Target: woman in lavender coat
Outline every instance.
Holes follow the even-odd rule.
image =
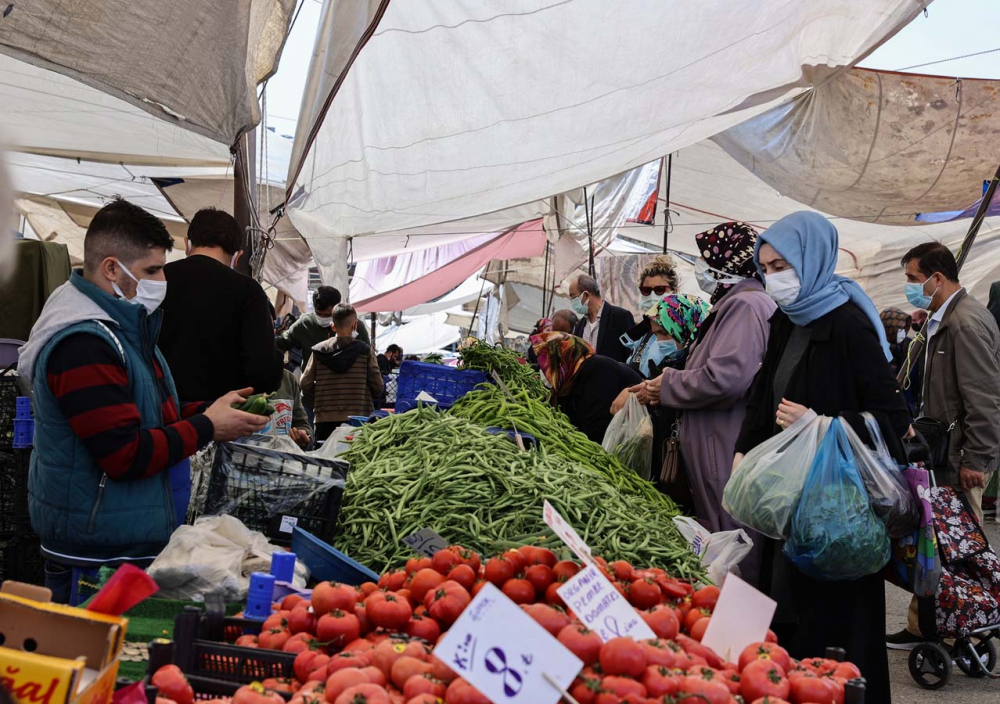
[[[711,295],[712,309],[691,349],[684,370],[665,369],[660,377],[643,383],[646,388],[638,391],[640,401],[676,409],[681,413],[679,428],[680,448],[692,494],[697,519],[712,533],[741,527],[722,508],[722,493],[731,473],[735,443],[741,429],[749,389],[762,362],[767,345],[771,317],[777,308],[765,291],[753,261],[758,232],[744,223],[730,222],[695,236],[703,260],[696,269],[700,287]],[[759,571],[759,540],[755,540],[755,548],[740,566],[743,579],[756,585]]]

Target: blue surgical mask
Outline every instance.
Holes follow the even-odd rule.
[[[675,340],[667,340],[665,341],[656,341],[645,348],[640,363],[640,369],[643,374],[647,374],[649,370],[649,362],[655,366],[659,366],[664,359],[674,357],[679,351]]]
[[[588,314],[588,305],[582,301],[583,293],[581,293],[578,297],[571,299],[570,303],[573,310],[578,316],[583,316]]]
[[[649,295],[640,297],[640,306],[639,310],[644,313],[657,304],[662,298],[662,296],[658,297],[655,293]]]
[[[905,295],[909,303],[915,307],[921,309],[928,309],[930,305],[934,295],[937,291],[930,295],[926,295],[924,291],[924,287],[927,281],[920,283],[905,283]]]

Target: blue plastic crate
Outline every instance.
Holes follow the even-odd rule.
[[[396,404],[396,412],[404,412],[416,407],[416,398],[422,391],[437,399],[439,407],[449,406],[480,384],[488,381],[489,377],[484,372],[473,370],[464,370],[442,365],[404,360],[399,371]]]
[[[27,449],[33,447],[34,425],[34,421],[31,417],[26,419],[16,419],[13,421],[14,427],[14,434],[12,446],[15,449]]]
[[[296,527],[293,533],[291,551],[309,568],[312,578],[318,581],[335,581],[347,584],[358,585],[368,581],[378,583],[379,575],[372,571],[308,532]]]
[[[348,421],[351,426],[356,427],[361,427],[369,422],[369,416],[356,416],[352,415],[348,417]]]
[[[417,408],[421,402],[413,399],[401,400],[397,401],[396,410],[397,413],[403,413]],[[453,404],[450,402],[439,402],[435,403],[423,402],[423,405],[432,408],[442,411],[449,409]]]

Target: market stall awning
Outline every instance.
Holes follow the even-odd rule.
[[[544,199],[631,169],[737,124],[816,85],[869,52],[919,13],[926,3],[913,0],[769,0],[745,5],[726,1],[648,0],[632,2],[519,0],[498,5],[457,0],[428,3],[327,2],[296,135],[302,161],[293,158],[289,188],[292,221],[308,240],[341,236],[365,236],[455,221]]]

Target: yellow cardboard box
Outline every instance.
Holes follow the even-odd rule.
[[[119,657],[127,627],[127,619],[46,602],[50,597],[46,590],[6,581],[0,591],[0,682],[21,704],[108,704],[112,697],[119,664]]]

